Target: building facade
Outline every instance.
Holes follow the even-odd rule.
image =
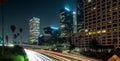
[[[45,27],[43,28],[44,32],[44,34],[48,34],[52,35],[55,31],[59,30],[59,28],[54,26],[49,26],[51,27]]]
[[[83,48],[84,40],[84,22],[82,20],[80,24],[79,22],[79,29],[80,27],[79,32],[75,33],[72,33],[71,36],[71,40],[72,44],[76,46],[76,47]]]
[[[31,44],[34,43],[38,43],[38,38],[40,35],[40,19],[35,17],[33,17],[33,18],[29,20],[29,34],[30,32],[29,36],[30,38],[29,39]]]
[[[83,0],[78,0],[76,1],[77,3],[76,8],[77,8],[76,12],[76,16],[77,20],[76,18],[77,23],[76,21],[77,25],[77,33],[72,33],[71,36],[71,40],[72,44],[76,46],[76,47],[83,48],[84,42],[84,9],[83,5],[84,7]],[[72,15],[74,16],[74,14]],[[74,19],[72,20],[74,21]],[[73,18],[74,18],[75,17],[73,17]],[[73,23],[74,23],[75,22],[73,22]]]
[[[89,43],[92,38],[96,38],[97,40],[100,44],[101,45],[107,46],[108,45],[114,45],[115,48],[120,48],[120,0],[84,0],[84,18],[85,22],[84,20],[85,24],[84,23],[85,27],[84,25],[85,32],[84,41],[85,41],[84,43],[84,47],[89,47]]]
[[[83,48],[84,36],[84,32],[78,32],[76,33],[72,33],[71,36],[71,40],[72,44],[76,47]]]
[[[77,32],[81,32],[82,31],[80,30],[85,28],[81,26],[84,26],[84,5],[83,0],[77,0],[77,14],[76,12],[77,16]]]
[[[59,40],[56,39],[58,38],[60,34],[59,29],[59,27],[55,26],[48,26],[50,27],[45,27],[43,28],[44,34],[40,37],[39,38],[39,44],[48,44],[49,45],[54,43]]]
[[[77,21],[76,12],[73,12],[73,33],[77,33]]]
[[[73,33],[73,14],[71,10],[70,12],[70,8],[69,10],[66,6],[64,9],[60,10],[60,25],[61,37],[68,37],[70,33]]]

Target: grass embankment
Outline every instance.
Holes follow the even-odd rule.
[[[4,55],[2,55],[1,51],[2,53],[2,47],[0,45],[0,61],[28,61],[28,59],[25,52],[23,48],[19,46],[9,47],[5,46],[4,51]]]

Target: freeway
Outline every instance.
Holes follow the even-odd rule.
[[[26,50],[25,48],[26,55],[27,53],[28,59],[30,61],[54,61],[54,60],[42,54],[29,50]]]
[[[40,53],[46,54],[46,53],[50,55],[50,54],[54,55],[52,54],[57,55],[63,57],[67,57],[75,59],[81,61],[99,61],[96,59],[94,59],[86,57],[81,55],[79,56],[72,54],[69,53],[65,54],[60,53],[51,51],[45,50],[33,50]],[[72,60],[66,59],[62,60],[65,61],[70,61]]]

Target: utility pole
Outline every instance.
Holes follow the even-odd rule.
[[[4,0],[0,0],[1,6],[1,13],[2,25],[2,55],[4,55]]]

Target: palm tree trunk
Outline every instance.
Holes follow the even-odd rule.
[[[21,35],[21,43],[20,43],[22,46],[22,32]]]

